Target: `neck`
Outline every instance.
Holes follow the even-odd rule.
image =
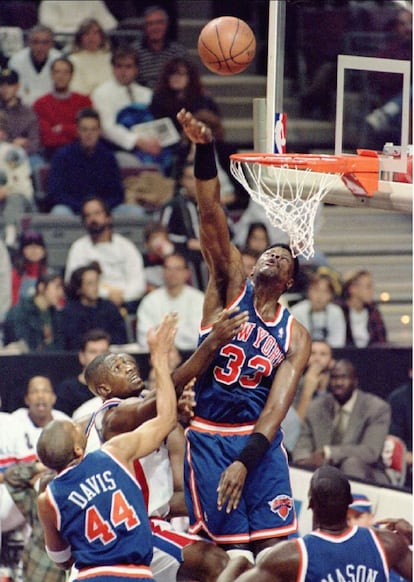
[[[269,319],[274,317],[277,308],[279,304],[279,299],[282,293],[282,292],[277,285],[270,284],[265,286],[255,286],[255,295],[254,304],[257,311],[260,315],[266,319]]]
[[[34,418],[30,412],[29,411],[29,416],[32,422],[38,427],[43,427],[53,420],[53,417],[51,413],[46,417],[44,418]]]
[[[350,297],[347,301],[348,307],[357,311],[362,311],[364,308],[365,307],[363,302],[359,299],[355,297]]]
[[[165,289],[167,289],[167,293],[172,297],[177,297],[182,291],[184,287],[184,285],[181,286],[169,287]]]
[[[87,306],[91,306],[93,307],[97,305],[97,299],[92,299],[84,296],[80,298],[80,303],[83,305]]]
[[[106,242],[110,242],[112,237],[112,233],[110,228],[105,228],[102,232],[95,234],[91,234],[92,241],[96,244],[97,243]]]
[[[70,93],[70,92],[69,88],[56,88],[55,86],[54,91],[54,93],[56,96],[60,98],[68,96]]]
[[[323,532],[334,534],[339,534],[345,531],[349,528],[346,518],[340,519],[337,523],[333,524],[324,524],[322,519],[322,521],[318,519],[317,515],[314,514],[313,523],[313,529]]]
[[[154,51],[159,51],[163,49],[165,45],[165,44],[164,40],[156,40],[152,41],[149,41],[148,44],[149,48]]]

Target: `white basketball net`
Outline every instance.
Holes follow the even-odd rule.
[[[316,173],[309,169],[291,168],[283,165],[277,166],[231,159],[230,169],[232,174],[247,191],[254,201],[264,207],[267,216],[271,224],[287,233],[290,240],[290,246],[293,256],[303,255],[307,260],[314,255],[314,223],[319,203],[332,187],[338,178],[338,173]]]

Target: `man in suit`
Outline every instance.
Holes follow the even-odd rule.
[[[310,404],[305,417],[299,438],[293,453],[293,462],[317,468],[325,464],[334,465],[350,477],[386,484],[389,483],[382,466],[381,455],[385,439],[390,427],[390,406],[382,399],[372,394],[361,391],[358,387],[358,380],[354,366],[350,361],[342,359],[337,362],[331,372],[329,387],[329,393],[325,398],[317,399]]]

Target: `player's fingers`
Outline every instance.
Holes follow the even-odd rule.
[[[237,488],[234,488],[230,496],[227,504],[226,513],[230,513],[232,510],[237,508],[240,500],[241,494],[241,489]]]

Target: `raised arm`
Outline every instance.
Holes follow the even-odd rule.
[[[209,268],[210,274],[219,285],[224,285],[226,292],[232,294],[233,292],[229,285],[236,287],[236,294],[245,278],[241,256],[238,250],[231,242],[224,209],[220,201],[220,192],[215,159],[213,138],[210,130],[204,123],[200,122],[189,112],[183,109],[177,115],[177,119],[181,124],[186,135],[196,146],[194,169],[196,184],[197,201],[200,218],[200,235],[201,249]],[[228,295],[223,301],[228,301]]]
[[[157,417],[145,422],[133,431],[118,435],[106,442],[103,446],[108,449],[122,462],[129,464],[136,458],[145,456],[161,446],[162,442],[175,427],[177,422],[177,404],[175,392],[169,369],[168,354],[173,344],[176,331],[176,317],[171,314],[167,314],[157,329],[149,334],[148,340],[153,368],[155,373]]]

